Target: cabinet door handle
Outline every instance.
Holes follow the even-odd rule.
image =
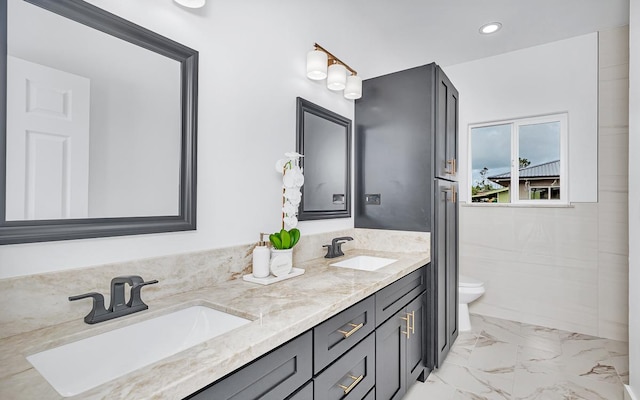
[[[406,331],[401,331],[401,333],[406,335],[407,339],[409,339],[412,332],[411,325],[411,315],[410,313],[406,313],[407,316],[405,317],[399,317],[403,320],[407,322],[407,327]]]
[[[457,171],[456,170],[456,160],[454,157],[453,159],[447,160],[445,163],[445,174],[453,175],[455,176]],[[451,169],[448,168],[449,165],[451,165]]]
[[[352,375],[349,375],[350,378],[354,380],[349,386],[345,386],[340,384],[338,386],[342,389],[343,389],[345,395],[349,393],[352,389],[356,387],[356,386],[364,377],[364,375],[359,375],[361,376],[356,377]]]
[[[449,188],[443,188],[442,191],[445,192],[451,192],[451,200],[448,200],[452,203],[456,203],[457,199],[457,192],[455,189],[455,187],[451,187]],[[446,202],[446,198],[445,196],[445,200]]]
[[[339,333],[343,334],[344,338],[348,338],[349,337],[359,330],[359,329],[363,327],[364,323],[357,324],[349,323],[349,325],[353,328],[349,331],[338,330]]]
[[[412,313],[407,315],[409,316],[410,314],[411,318],[411,334],[415,334],[415,310],[411,312]]]

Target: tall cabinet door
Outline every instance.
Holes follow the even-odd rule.
[[[447,302],[449,305],[447,312],[447,326],[448,342],[452,345],[455,341],[458,335],[459,292],[458,289],[458,206],[458,182],[450,182],[451,191],[447,191],[448,198],[446,204],[446,234],[447,238],[446,243],[446,270]]]
[[[435,110],[436,116],[435,123],[436,133],[435,131],[434,157],[435,177],[450,180],[457,180],[458,168],[457,156],[458,150],[457,142],[458,124],[458,92],[448,78],[438,66],[436,70],[435,99]]]
[[[406,392],[406,347],[407,349],[406,330],[407,326],[406,321],[401,318],[405,316],[404,310],[401,310],[376,329],[376,385],[375,389],[376,395],[376,399],[383,400],[400,400]]]
[[[435,198],[433,244],[435,246],[432,261],[434,265],[435,279],[434,286],[436,305],[436,325],[435,329],[436,339],[436,366],[441,366],[458,334],[458,289],[457,224],[458,220],[457,201],[457,182],[436,179],[434,187]]]
[[[424,329],[424,321],[426,301],[426,292],[407,305],[406,309],[407,313],[411,315],[410,333],[407,339],[407,358],[406,362],[407,366],[407,387],[417,380],[424,371],[424,359],[423,355],[425,352],[424,346],[426,342],[426,333]]]

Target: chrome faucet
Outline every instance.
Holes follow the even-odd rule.
[[[141,276],[131,275],[129,276],[121,276],[113,278],[111,282],[111,301],[108,309],[105,308],[103,295],[96,292],[91,292],[75,296],[69,297],[69,301],[73,301],[86,298],[93,298],[93,303],[92,310],[85,316],[84,321],[88,324],[93,324],[109,320],[148,309],[148,306],[141,300],[141,287],[159,282],[155,280],[144,282]],[[125,284],[130,285],[130,297],[129,301],[125,303]]]
[[[325,258],[334,258],[345,255],[344,254],[340,246],[347,241],[353,240],[354,238],[346,236],[347,237],[340,237],[332,239],[332,245],[322,245],[328,249]]]

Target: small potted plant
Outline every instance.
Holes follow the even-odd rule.
[[[278,277],[279,272],[286,270],[286,274],[291,270],[292,264],[292,249],[298,242],[300,238],[300,231],[296,228],[298,221],[297,217],[298,209],[301,199],[301,188],[304,183],[304,178],[303,171],[299,164],[299,160],[303,156],[296,152],[285,153],[286,158],[278,160],[276,164],[276,170],[283,174],[282,209],[282,223],[281,230],[270,235],[269,238],[272,245],[271,253],[271,272]],[[274,269],[274,262],[276,260],[279,267]]]

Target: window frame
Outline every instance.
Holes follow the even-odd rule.
[[[468,124],[468,180],[467,189],[469,193],[468,204],[485,206],[490,205],[511,206],[548,206],[569,205],[569,178],[568,159],[569,155],[568,148],[568,112],[548,114],[538,116],[506,119],[488,122]],[[560,172],[559,176],[560,184],[560,199],[532,200],[519,198],[519,160],[520,154],[519,149],[520,127],[553,122],[560,122]],[[510,173],[511,178],[509,194],[511,199],[509,203],[472,203],[473,169],[472,157],[473,149],[472,132],[474,128],[490,127],[498,125],[510,125],[511,153],[511,160]],[[553,187],[550,185],[541,185],[545,187]]]

